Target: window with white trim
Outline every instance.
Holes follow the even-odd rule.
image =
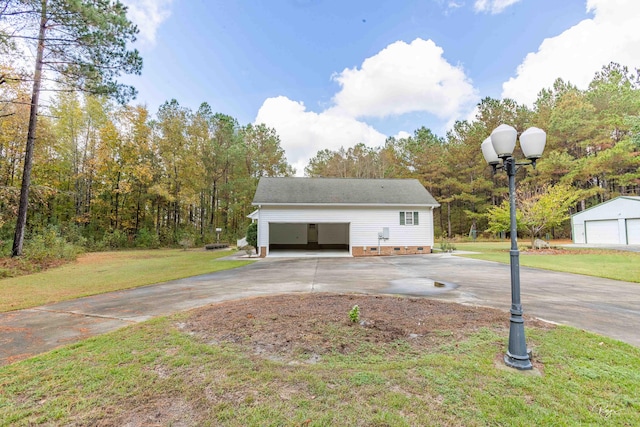
[[[400,215],[400,225],[419,225],[419,215],[418,211],[403,211],[399,213]]]

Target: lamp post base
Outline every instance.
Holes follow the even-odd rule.
[[[512,355],[511,353],[507,352],[504,357],[504,361],[507,366],[520,370],[530,370],[534,368],[531,362],[528,354],[522,356]]]

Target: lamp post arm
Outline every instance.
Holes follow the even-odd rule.
[[[514,167],[513,175],[523,166],[527,166],[531,165],[535,170],[536,164],[537,159],[532,159],[528,161],[524,162],[516,162],[513,157],[509,157],[504,159],[502,164],[496,164],[494,163],[490,165],[492,168],[492,174],[495,175],[498,170],[504,170],[509,174],[508,167]]]
[[[523,162],[515,162],[516,166],[527,166],[531,165],[533,168],[534,170],[536,167],[537,159],[533,158],[535,159],[530,159],[529,161]],[[519,167],[515,169],[517,170],[521,169]]]

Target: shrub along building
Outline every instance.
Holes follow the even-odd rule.
[[[325,250],[342,251],[344,255],[361,256],[383,255],[420,254],[430,253],[434,243],[433,209],[440,206],[429,192],[416,179],[352,179],[330,178],[260,178],[252,204],[258,209],[250,216],[258,222],[258,253],[262,258],[277,250],[321,251]]]

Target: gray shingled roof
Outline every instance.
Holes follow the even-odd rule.
[[[429,192],[416,179],[358,179],[326,178],[311,178],[293,177],[291,178],[261,178],[258,185],[253,201],[253,205],[286,204],[329,204],[352,205],[417,205],[440,206]]]

